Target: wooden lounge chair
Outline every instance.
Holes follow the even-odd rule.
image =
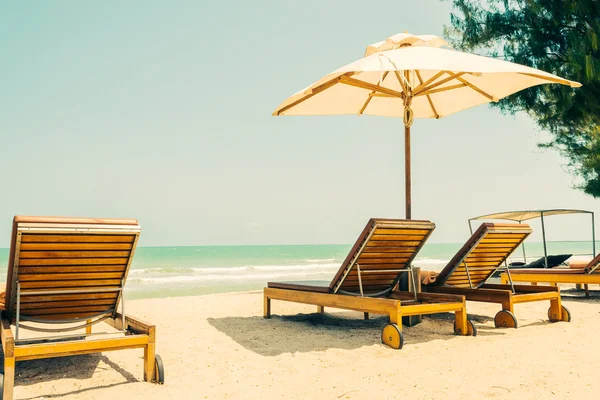
[[[518,324],[514,312],[514,304],[529,302],[549,300],[550,304],[548,315],[550,321],[570,321],[570,312],[561,305],[560,293],[558,287],[538,287],[526,285],[486,284],[486,282],[533,230],[526,224],[497,224],[483,223],[440,273],[435,283],[423,287],[423,290],[432,293],[457,294],[465,296],[467,300],[485,302],[498,303],[502,305],[502,310],[497,313],[494,319],[495,327],[510,327],[517,328]]]
[[[588,284],[600,284],[600,253],[595,258],[588,263],[584,268],[578,268],[558,267],[547,269],[527,269],[511,270],[511,276],[513,281],[518,282],[529,282],[533,285],[540,283],[548,283],[555,286],[559,283],[567,283],[579,285],[584,285],[586,296],[589,296]],[[503,282],[508,280],[509,278],[504,272],[500,277]]]
[[[164,382],[164,370],[159,356],[155,354],[155,326],[124,314],[123,288],[140,233],[140,227],[135,219],[99,219],[16,216],[13,221],[6,290],[6,303],[1,315],[1,339],[4,356],[4,375],[0,380],[3,384],[2,399],[11,400],[13,396],[15,362],[27,360],[101,352],[112,350],[142,348],[144,352],[144,377],[146,381]],[[92,332],[92,326],[102,321],[119,331],[108,333]],[[23,330],[43,333],[23,337]],[[120,301],[121,312],[116,311]],[[15,324],[14,334],[10,324]]]
[[[399,350],[403,346],[402,317],[407,316],[451,312],[455,312],[455,333],[462,335],[476,335],[476,328],[467,318],[464,296],[395,291],[402,273],[408,273],[412,278],[411,263],[435,227],[433,223],[425,221],[382,219],[371,219],[361,234],[335,276],[331,282],[318,281],[298,282],[269,282],[268,287],[264,289],[264,317],[269,319],[271,312],[271,300],[281,300],[316,305],[318,312],[324,312],[325,307],[339,308],[364,312],[367,319],[369,313],[389,315],[390,323],[382,331],[382,343]]]

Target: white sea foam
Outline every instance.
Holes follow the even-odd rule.
[[[145,268],[132,269],[129,275],[136,276],[151,274],[156,275],[193,274],[206,276],[207,275],[217,275],[222,276],[246,274],[247,275],[259,272],[273,272],[280,271],[283,273],[290,271],[302,272],[307,273],[317,271],[334,271],[338,269],[341,264],[335,263],[327,263],[323,264],[311,264],[289,265],[272,265],[250,266],[222,267],[173,267]]]
[[[176,267],[144,268],[131,270],[128,282],[132,290],[141,290],[154,286],[158,289],[190,287],[211,287],[245,285],[253,285],[260,287],[269,281],[280,280],[313,280],[330,279],[339,267],[339,263],[318,264],[242,266],[230,267]]]
[[[413,261],[413,265],[417,266],[424,265],[438,265],[447,264],[449,260],[438,259],[428,258],[417,258]]]

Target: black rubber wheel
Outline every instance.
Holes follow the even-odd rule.
[[[155,373],[156,383],[160,384],[164,384],[165,380],[164,367],[161,357],[157,354],[155,356]]]
[[[561,305],[562,317],[561,319],[558,319],[557,315],[551,313],[552,309],[550,307],[548,310],[548,317],[550,322],[560,322],[558,321],[570,322],[571,320],[571,314],[569,310],[565,307]]]
[[[477,336],[477,329],[476,327],[470,319],[468,319],[467,322],[468,334],[465,336]],[[462,335],[462,334],[458,328],[457,330],[456,322],[455,320],[454,325],[454,331],[455,335]]]
[[[514,314],[507,310],[500,310],[496,315],[494,319],[495,327],[498,328],[518,328],[518,323],[516,318]]]

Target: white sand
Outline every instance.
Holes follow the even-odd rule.
[[[127,303],[128,313],[156,323],[158,335],[157,349],[166,366],[166,384],[162,386],[142,382],[142,350],[128,350],[92,355],[23,362],[16,364],[15,399],[122,399],[372,399],[408,398],[412,399],[549,398],[597,399],[600,392],[600,292],[592,292],[595,299],[565,299],[564,304],[572,311],[572,323],[549,323],[546,319],[548,301],[515,306],[520,329],[494,329],[492,319],[500,305],[469,303],[468,312],[479,330],[479,337],[459,337],[452,335],[452,315],[429,316],[419,325],[405,329],[405,344],[403,350],[393,350],[380,344],[380,331],[386,323],[384,316],[363,322],[361,313],[331,310],[324,317],[313,313],[315,307],[272,301],[273,319],[262,319],[262,294],[257,292],[131,301]]]

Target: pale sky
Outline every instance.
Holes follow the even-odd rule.
[[[146,1],[104,1],[4,2],[0,7],[0,178],[4,186],[0,200],[0,247],[8,247],[11,221],[14,214],[138,218],[143,229],[141,245],[190,245],[352,243],[369,217],[401,218],[404,214],[403,125],[400,119],[367,116],[271,117],[271,112],[288,96],[337,68],[363,56],[365,46],[399,32],[442,35],[443,25],[450,22],[450,3],[435,0],[379,2],[365,8],[365,1]],[[539,150],[535,144],[545,138],[525,115],[505,116],[485,105],[438,120],[416,120],[413,126],[413,218],[428,219],[437,224],[432,242],[462,242],[468,235],[467,218],[496,211],[533,208],[581,208],[596,211],[598,201],[572,188],[573,179],[563,168],[565,161],[552,151]],[[589,221],[585,217],[549,219],[550,239],[589,239]]]

